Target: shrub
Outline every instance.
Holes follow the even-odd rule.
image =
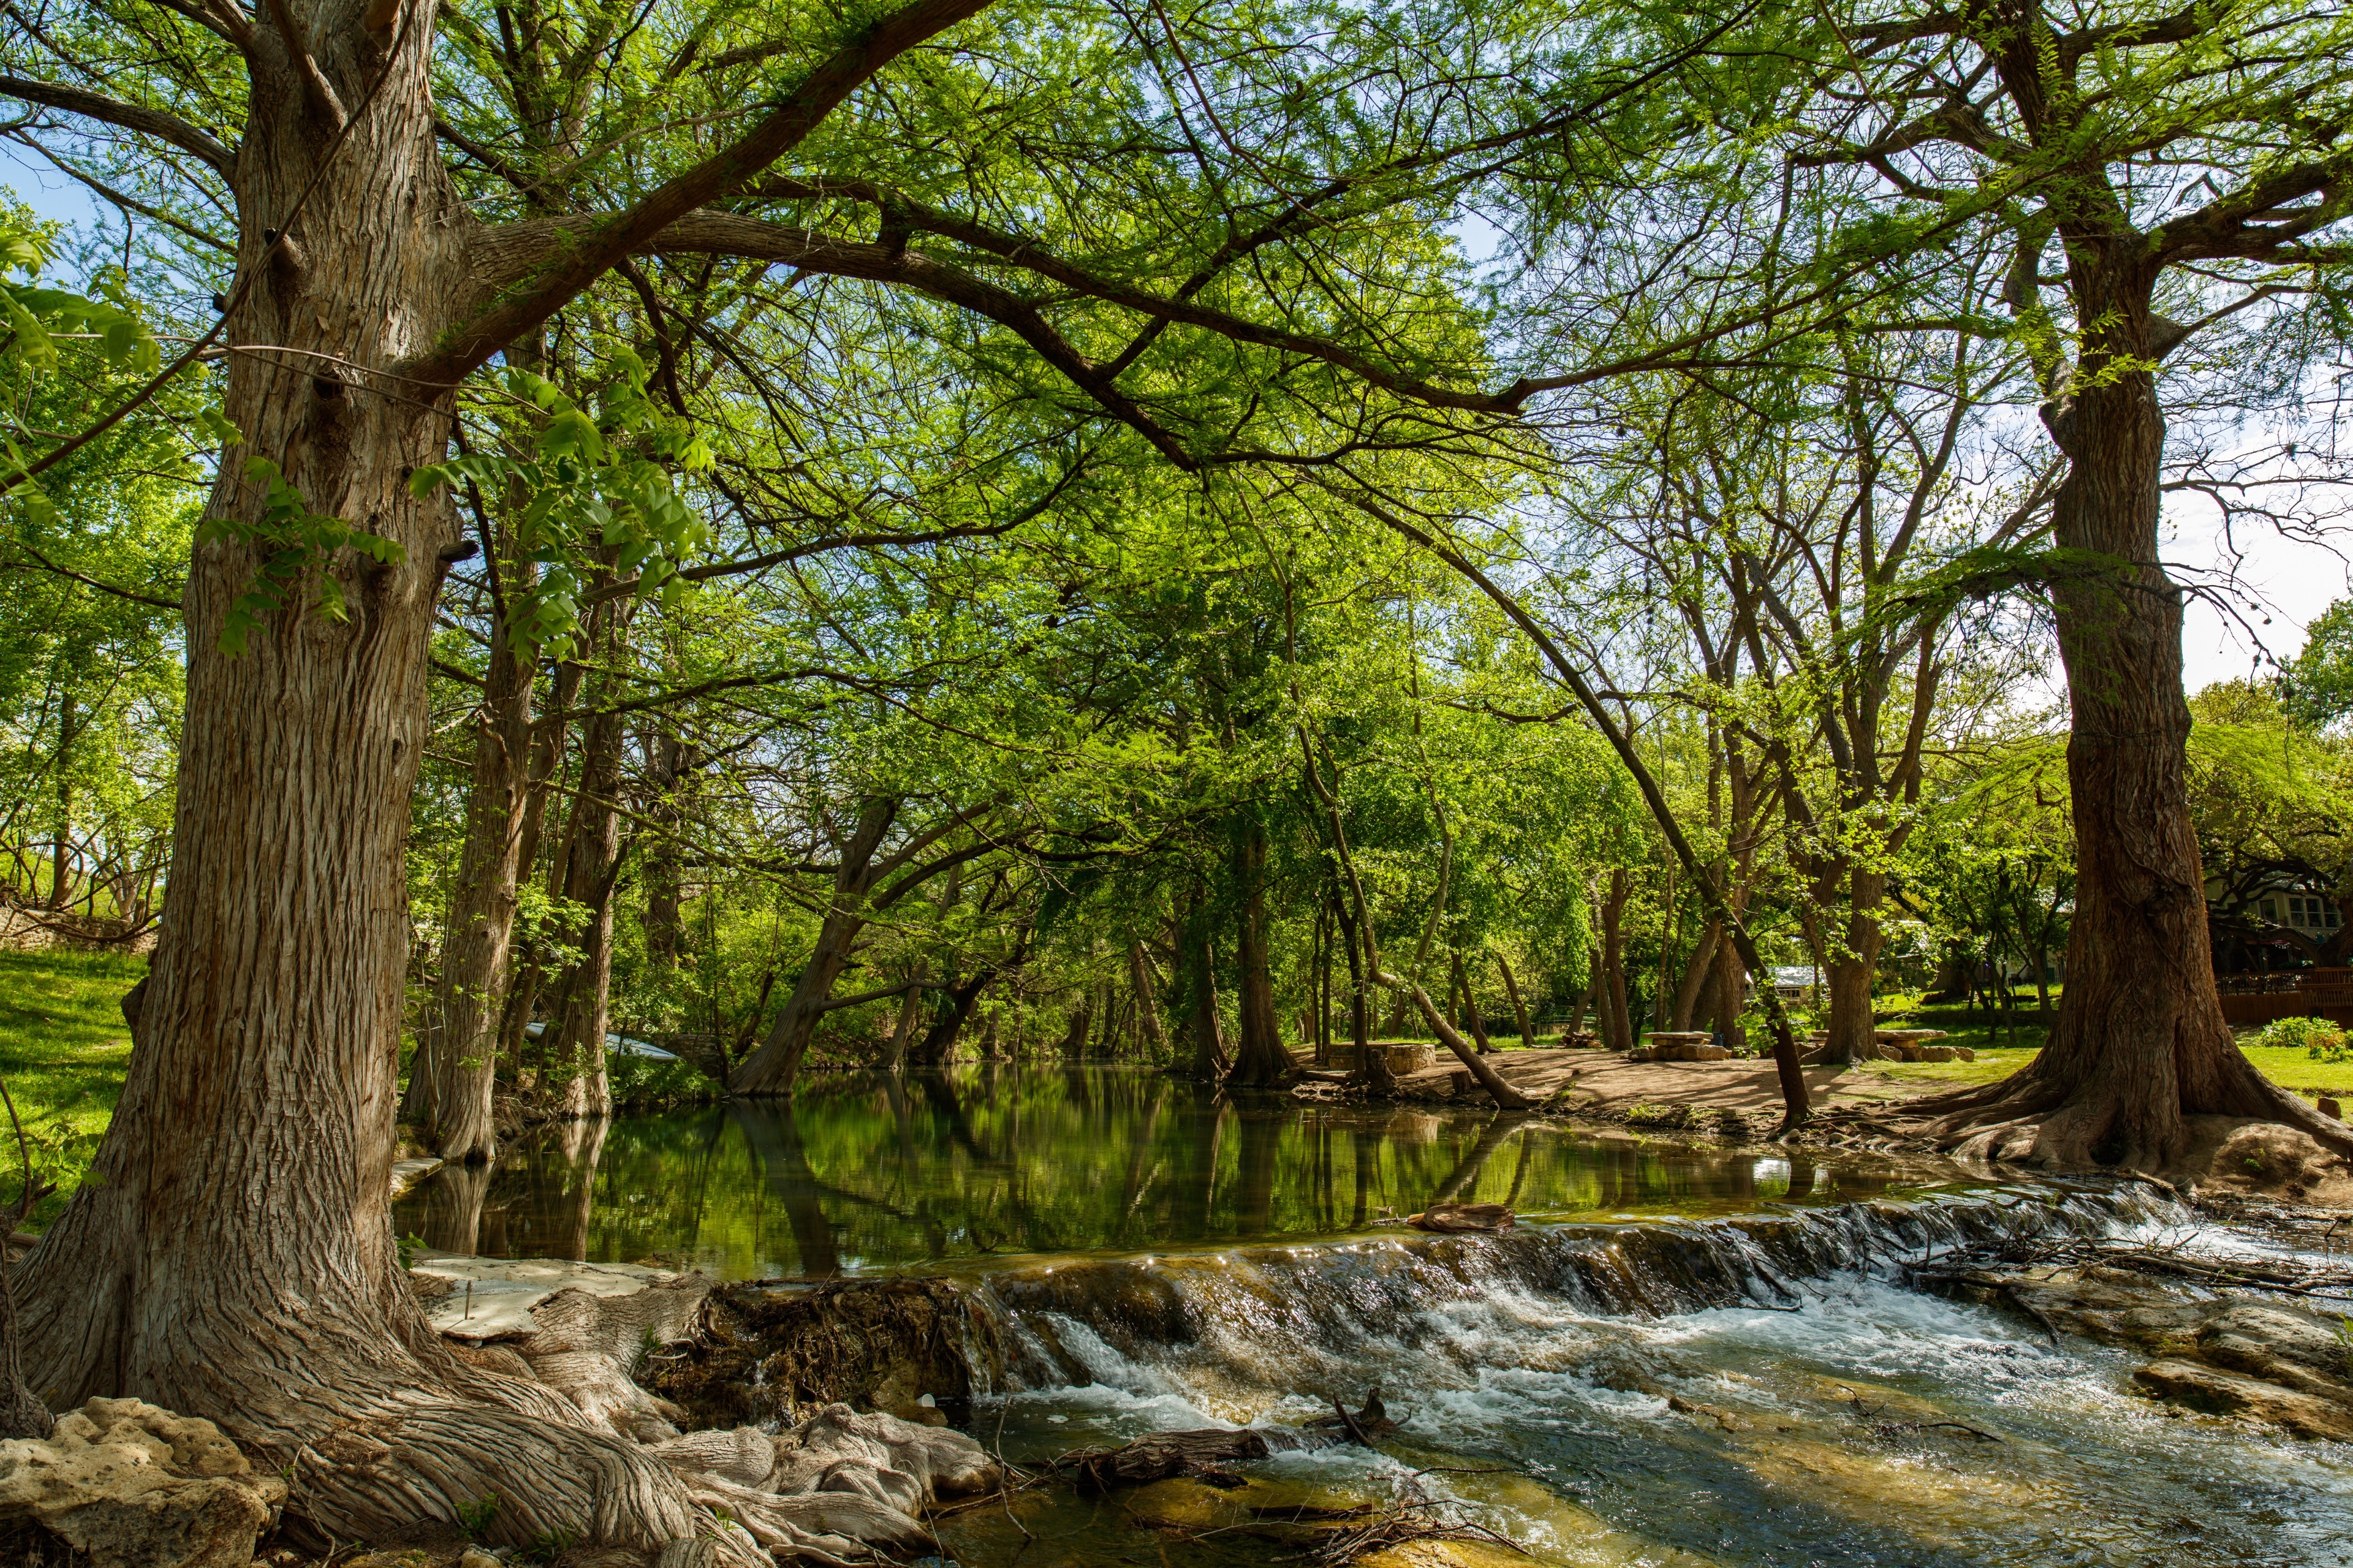
[[[2344,1029],[2322,1018],[2306,1016],[2278,1019],[2265,1026],[2255,1037],[2255,1045],[2272,1047],[2304,1048],[2313,1060],[2329,1062],[2353,1059],[2353,1047],[2348,1047]]]
[[[680,1105],[702,1103],[717,1098],[720,1087],[685,1060],[662,1060],[616,1050],[607,1054],[607,1068],[608,1088],[615,1106],[638,1111],[656,1110]]]

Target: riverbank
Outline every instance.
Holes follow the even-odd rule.
[[[1588,1047],[1495,1052],[1485,1059],[1507,1083],[1546,1112],[1577,1121],[1663,1131],[1705,1133],[1738,1143],[1765,1138],[1777,1128],[1784,1110],[1778,1069],[1770,1058],[1734,1058],[1713,1062],[1643,1061]],[[2191,1145],[2176,1166],[2159,1173],[2184,1184],[2230,1194],[2271,1195],[2311,1205],[2353,1209],[2353,1165],[2295,1130],[2248,1118],[2191,1117]],[[1928,1064],[1877,1062],[1802,1068],[1814,1121],[1799,1141],[1810,1145],[1905,1149],[1914,1135],[1913,1103],[1961,1084],[2005,1077],[2028,1064],[2032,1054],[2019,1052],[2010,1060]],[[1400,1079],[1398,1095],[1407,1100],[1492,1104],[1485,1092],[1451,1056],[1441,1056],[1436,1068]],[[1328,1094],[1331,1086],[1311,1082],[1305,1093]]]

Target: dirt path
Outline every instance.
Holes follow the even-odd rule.
[[[1540,1101],[1570,1089],[1590,1097],[1565,1109],[1615,1113],[1641,1105],[1688,1105],[1700,1111],[1731,1110],[1746,1114],[1778,1113],[1782,1106],[1777,1070],[1770,1058],[1708,1062],[1638,1062],[1594,1049],[1554,1048],[1500,1052],[1487,1058],[1513,1087]],[[1934,1080],[1906,1081],[1848,1067],[1816,1067],[1803,1072],[1816,1110],[1834,1105],[1890,1105],[1952,1086]],[[1450,1056],[1441,1056],[1439,1068],[1400,1079],[1401,1096],[1427,1100],[1486,1100],[1482,1090],[1459,1091],[1453,1075],[1464,1070]]]

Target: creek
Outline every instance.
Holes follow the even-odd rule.
[[[442,1171],[397,1205],[396,1225],[441,1250],[698,1266],[733,1280],[929,1272],[965,1286],[979,1382],[970,1429],[1022,1464],[1156,1429],[1299,1423],[1377,1389],[1404,1428],[1376,1448],[1329,1447],[1248,1466],[1238,1487],[1175,1479],[1092,1500],[1049,1488],[943,1521],[942,1542],[966,1568],[1296,1561],[1295,1511],[1389,1502],[1510,1539],[1544,1563],[1679,1565],[2353,1565],[2353,1450],[2179,1412],[2133,1393],[2135,1357],[2071,1338],[2055,1345],[2027,1318],[1904,1289],[1903,1264],[1991,1235],[2174,1233],[2196,1221],[2169,1197],[2139,1184],[1987,1184],[1954,1169],[1639,1140],[1460,1110],[1223,1102],[1171,1080],[1121,1069],[1027,1068],[844,1081],[807,1089],[794,1101],[541,1131],[488,1171]],[[1523,1221],[1507,1236],[1432,1237],[1377,1223],[1440,1197],[1512,1204]],[[1441,1549],[1454,1563],[1527,1562],[1504,1546],[1458,1541]]]

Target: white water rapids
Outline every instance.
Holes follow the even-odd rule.
[[[1271,1493],[1329,1502],[1427,1495],[1552,1563],[1933,1567],[1965,1564],[2353,1568],[2353,1451],[2176,1411],[2135,1394],[2129,1373],[2146,1359],[2071,1340],[2057,1348],[2026,1318],[1922,1294],[1899,1285],[1901,1264],[1967,1239],[2060,1229],[2089,1234],[2189,1223],[2184,1211],[2142,1188],[1970,1194],[1725,1220],[1525,1226],[1506,1237],[1433,1237],[1398,1233],[1319,1244],[1038,1263],[990,1272],[984,1289],[1003,1373],[974,1424],[984,1436],[999,1422],[1007,1452],[1036,1458],[1155,1429],[1299,1423],[1377,1387],[1404,1428],[1377,1452],[1346,1447],[1280,1457],[1250,1471]],[[1127,1518],[1049,1516],[1026,1563],[1276,1561],[1277,1549],[1190,1528],[1205,1515],[1179,1496],[1130,1503]]]

